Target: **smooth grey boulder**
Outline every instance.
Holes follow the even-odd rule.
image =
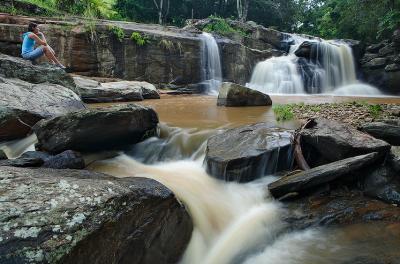
[[[37,149],[51,153],[59,153],[67,150],[71,150],[87,152],[127,147],[130,144],[134,144],[140,142],[149,137],[156,135],[157,131],[158,119],[157,113],[151,108],[133,104],[128,105],[84,110],[45,120],[41,120],[32,128],[38,139]]]
[[[369,123],[366,123],[360,126],[359,129],[360,130],[369,134],[374,137],[385,141],[392,145],[396,146],[400,146],[400,121],[398,120],[386,120],[382,121]]]
[[[146,82],[132,81],[122,81],[114,82],[100,83],[96,81],[85,78],[79,77],[74,77],[74,80],[80,93],[82,100],[87,103],[121,102],[124,101],[140,101],[146,99],[160,99],[160,96],[155,86],[151,84]]]
[[[228,130],[226,132],[213,136],[208,139],[205,160],[207,172],[214,177],[227,181],[248,182],[266,175],[285,170],[291,170],[293,163],[293,149],[292,142],[293,132],[273,127],[266,123],[259,123],[254,125],[245,126]]]
[[[49,82],[47,83],[57,84],[68,88],[76,92],[77,92],[75,84],[71,76],[62,69],[58,67],[51,65],[34,65],[28,60],[23,60],[25,59],[10,56],[0,53],[0,74],[8,78],[17,78],[35,84]]]
[[[309,165],[313,167],[355,156],[375,152],[385,154],[389,152],[391,146],[384,141],[375,138],[365,133],[361,132],[349,125],[330,120],[319,118],[312,120],[305,129],[300,131],[303,153]]]
[[[184,251],[191,237],[192,223],[189,215],[171,191],[154,180],[142,178],[129,178],[119,179],[108,175],[82,170],[31,169],[7,167],[0,167],[0,200],[2,205],[0,209],[0,263],[72,263],[76,264],[91,263],[177,263]]]
[[[376,152],[368,154],[349,158],[324,165],[302,172],[295,174],[283,177],[267,186],[270,192],[276,199],[291,193],[301,193],[307,191],[320,185],[331,182],[342,177],[348,178],[349,177],[354,177],[354,173],[376,162],[380,157],[379,153]]]
[[[363,184],[364,189],[364,193],[368,196],[379,199],[388,203],[393,204],[400,204],[400,178],[397,174],[391,167],[387,166],[381,166],[377,168],[367,172],[367,176],[365,176],[365,180]]]
[[[31,131],[31,127],[41,119],[48,118],[68,113],[69,112],[85,109],[85,106],[79,97],[74,92],[69,89],[59,85],[46,83],[38,84],[33,84],[17,79],[9,79],[0,77],[0,88],[1,92],[0,101],[0,141],[10,140],[25,137]]]
[[[265,106],[272,105],[272,101],[269,95],[260,92],[234,83],[224,82],[219,91],[217,103],[218,106]]]

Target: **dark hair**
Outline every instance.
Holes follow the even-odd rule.
[[[33,22],[30,22],[28,26],[28,30],[29,32],[33,32],[36,27],[39,25]]]

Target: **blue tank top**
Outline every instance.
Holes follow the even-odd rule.
[[[22,54],[28,53],[34,50],[35,44],[35,40],[29,38],[29,34],[31,34],[31,32],[27,32],[22,35],[23,42],[22,45]]]

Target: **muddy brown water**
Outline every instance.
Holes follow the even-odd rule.
[[[277,123],[280,127],[291,129],[297,128],[299,124],[297,121],[281,122],[276,122],[274,113],[271,106],[253,107],[216,107],[217,97],[200,95],[182,95],[176,96],[166,95],[162,95],[160,100],[147,100],[136,103],[153,107],[158,114],[161,122],[163,122],[170,126],[175,126],[185,128],[192,128],[211,129],[221,127],[233,127],[260,122],[268,122]],[[332,103],[342,102],[361,101],[377,104],[382,103],[400,104],[400,97],[348,97],[317,95],[313,95],[301,96],[298,95],[294,96],[270,96],[275,104],[299,103],[303,102],[307,104]],[[90,107],[98,107],[114,105],[122,103],[106,103],[102,104],[91,104]]]

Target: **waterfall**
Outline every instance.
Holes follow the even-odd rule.
[[[251,88],[265,93],[274,94],[302,94],[307,93],[314,94],[318,93],[348,95],[377,95],[381,93],[378,90],[368,85],[362,84],[356,79],[356,69],[351,47],[343,42],[306,39],[296,35],[292,35],[293,40],[288,55],[280,57],[273,57],[258,63],[253,71],[251,79],[246,85]],[[304,54],[301,49],[308,49]],[[346,89],[341,88],[346,86]],[[337,89],[340,92],[336,93]]]
[[[202,79],[206,87],[208,94],[217,95],[222,82],[222,74],[220,58],[219,50],[218,45],[214,37],[210,33],[203,32],[200,37],[201,41],[201,59]]]

